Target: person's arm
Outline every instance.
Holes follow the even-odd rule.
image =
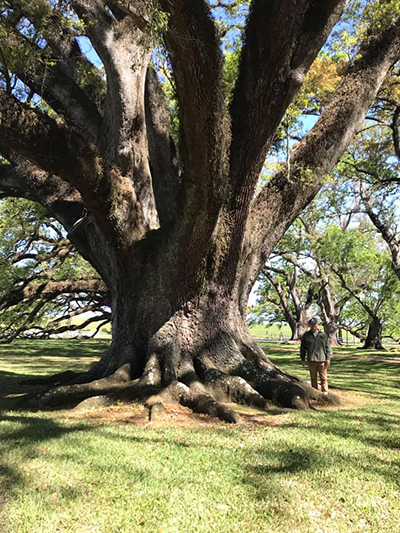
[[[332,350],[330,340],[328,336],[327,337],[325,347],[326,363],[327,367],[330,363],[330,362],[332,354]]]

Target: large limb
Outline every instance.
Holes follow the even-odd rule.
[[[24,158],[0,146],[0,153],[10,162],[5,162],[0,165],[0,183],[1,197],[16,197],[25,198],[40,203],[47,211],[49,215],[57,219],[64,227],[68,231],[72,230],[73,226],[82,216],[85,207],[81,197],[78,191],[65,181],[38,168]]]
[[[105,240],[101,232],[97,231],[97,227],[94,223],[90,223],[90,216],[85,217],[86,207],[79,192],[67,182],[36,167],[30,162],[21,156],[7,150],[0,146],[0,153],[8,159],[10,163],[3,163],[0,167],[0,183],[1,197],[21,197],[37,202],[43,206],[49,215],[59,221],[68,233],[68,237],[75,245],[81,254],[100,274],[108,284],[113,278],[113,264],[109,260],[113,255],[113,251]]]
[[[223,59],[216,27],[211,17],[209,8],[205,0],[194,0],[190,2],[183,0],[160,0],[161,6],[168,15],[168,30],[165,36],[173,68],[179,104],[181,135],[180,145],[184,174],[185,202],[185,218],[189,245],[186,237],[185,247],[190,257],[204,256],[204,251],[209,245],[210,239],[226,190],[226,178],[228,166],[228,150],[230,135],[222,76]]]
[[[392,121],[391,125],[393,140],[394,147],[396,156],[400,161],[400,136],[399,132],[400,112],[400,105],[397,105],[394,112]]]
[[[310,0],[303,0],[294,3],[290,0],[255,0],[252,4],[246,28],[245,41],[239,67],[239,73],[233,96],[231,108],[232,128],[232,141],[230,149],[230,182],[232,190],[228,200],[229,224],[231,228],[230,246],[224,267],[224,282],[234,286],[237,276],[236,268],[241,249],[250,205],[264,161],[276,131],[288,106],[304,81],[305,75],[341,14],[347,4],[347,0],[325,0],[317,2]]]
[[[377,37],[370,36],[360,49],[360,57],[349,70],[316,124],[303,140],[290,159],[290,165],[284,168],[271,179],[252,203],[246,231],[246,240],[242,253],[245,274],[242,278],[240,287],[241,307],[244,312],[248,295],[261,269],[273,247],[304,208],[314,197],[322,185],[323,179],[332,169],[342,155],[348,144],[362,123],[385,77],[393,65],[400,57],[400,17],[394,24],[387,28]]]
[[[116,248],[125,248],[143,235],[146,229],[142,206],[138,201],[130,179],[123,176],[105,160],[100,158],[96,148],[77,133],[72,134],[69,129],[37,111],[28,107],[0,90],[0,131],[1,143],[10,150],[15,150],[47,173],[59,176],[79,191],[87,208],[93,215],[97,223],[109,240],[110,244]]]
[[[161,227],[171,222],[176,212],[181,183],[181,179],[175,145],[170,133],[170,122],[165,95],[154,69],[149,67],[147,72],[145,97],[146,115],[146,124],[151,173],[156,204]]]
[[[100,57],[104,65],[107,77],[107,95],[99,145],[101,155],[119,168],[122,174],[131,180],[140,209],[141,225],[145,231],[156,229],[159,225],[148,159],[144,98],[146,73],[150,54],[150,46],[145,46],[142,32],[134,25],[127,25],[124,20],[119,20],[112,17],[102,1],[96,0],[75,0],[71,3],[80,18],[85,21],[87,34]]]
[[[235,193],[240,194],[240,189],[248,190],[248,202],[251,197],[274,134],[291,100],[304,81],[306,73],[347,4],[347,0],[302,0],[298,3],[287,0],[256,0],[252,2],[239,69],[239,74],[235,89],[231,108],[232,124],[231,166],[231,183]]]
[[[109,320],[110,314],[103,310],[105,289],[104,283],[100,280],[87,278],[83,280],[67,281],[51,281],[38,283],[34,280],[20,289],[14,289],[0,299],[0,313],[3,325],[0,332],[1,342],[10,342],[22,333],[32,328],[32,323],[37,317],[38,312],[51,302],[59,308],[60,317],[46,326],[33,326],[36,331],[36,336],[42,337],[54,333],[62,333],[66,331],[81,329],[92,322]],[[75,325],[62,323],[85,312],[96,312],[96,316],[91,317],[80,324]],[[7,323],[7,311],[16,307],[20,320]]]
[[[29,283],[20,288],[14,289],[9,293],[1,298],[0,305],[0,311],[3,311],[22,302],[32,302],[38,300],[48,301],[53,299],[62,294],[83,292],[89,294],[97,294],[106,292],[106,288],[104,284],[100,279],[92,278],[68,281],[47,281],[39,283],[34,279]]]
[[[92,141],[96,142],[98,137],[102,118],[95,104],[71,77],[67,76],[58,62],[49,57],[47,49],[43,50],[34,44],[17,30],[10,28],[9,39],[15,51],[29,58],[29,69],[22,62],[16,62],[14,66],[14,74],[37,94],[41,96],[57,113],[73,126],[78,126],[81,131],[88,133]]]
[[[47,0],[38,0],[31,2],[20,0],[7,0],[7,4],[14,10],[12,16],[8,15],[11,23],[17,24],[21,17],[25,17],[32,23],[35,28],[39,27],[48,45],[43,49],[56,62],[58,66],[67,77],[75,82],[100,111],[104,104],[103,99],[105,92],[105,81],[100,72],[87,58],[82,52],[77,39],[82,34],[65,24],[65,17],[61,9],[54,6]],[[42,24],[44,19],[51,23]]]

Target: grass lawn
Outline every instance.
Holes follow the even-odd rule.
[[[322,408],[308,412],[273,411],[261,412],[240,407],[245,425],[231,426],[200,415],[191,415],[183,407],[168,409],[165,423],[149,424],[140,405],[120,405],[95,411],[59,411],[40,413],[0,409],[0,533],[123,533],[232,532],[289,533],[400,532],[400,421],[399,353],[362,352],[352,349],[339,349],[339,355],[366,356],[370,359],[336,357],[330,368],[330,382],[345,403],[339,408]],[[106,343],[99,341],[19,341],[0,348],[0,379],[11,381],[30,375],[44,375],[69,369],[80,370],[86,367],[105,349]],[[298,364],[298,346],[270,342],[264,346],[269,357],[283,369],[306,378],[306,371]]]

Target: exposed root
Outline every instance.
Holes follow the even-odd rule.
[[[216,401],[208,394],[200,394],[198,395],[192,395],[182,399],[181,403],[186,406],[192,409],[194,412],[207,414],[211,416],[216,417],[225,422],[232,423],[236,423],[240,422],[240,415],[232,409]]]
[[[240,403],[245,403],[251,406],[265,409],[272,407],[272,404],[262,396],[248,383],[242,378],[238,376],[229,376],[215,369],[210,369],[204,373],[204,379],[206,388],[209,392],[216,400]]]
[[[121,388],[123,384],[127,385],[131,383],[130,376],[130,366],[128,363],[116,371],[113,375],[87,383],[79,384],[66,385],[54,388],[43,394],[25,397],[21,402],[21,406],[26,406],[36,408],[52,407],[64,405],[75,405],[89,397],[101,395],[106,395],[117,389]]]
[[[187,407],[191,408],[194,412],[207,414],[213,417],[216,417],[225,422],[232,423],[238,423],[241,417],[232,409],[215,400],[211,395],[206,392],[194,392],[191,388],[180,382],[174,382],[160,391],[160,392],[148,398],[145,404],[150,410],[156,406],[172,403],[179,403]]]
[[[166,413],[166,411],[163,404],[161,403],[156,403],[149,407],[149,421],[153,422],[158,421],[164,417]]]

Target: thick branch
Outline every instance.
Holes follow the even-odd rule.
[[[149,67],[147,72],[145,97],[146,111],[146,124],[150,162],[150,168],[160,225],[163,226],[172,220],[176,212],[178,197],[180,190],[181,180],[174,142],[170,135],[170,123],[165,95],[154,69]]]
[[[374,212],[370,199],[363,195],[363,200],[366,210],[366,212],[371,221],[387,244],[391,254],[392,258],[392,267],[397,277],[400,279],[400,242],[390,230],[389,228],[382,218],[378,217],[380,216]]]
[[[166,40],[175,76],[180,115],[181,135],[181,150],[183,163],[186,193],[186,217],[193,226],[191,242],[193,256],[198,248],[202,250],[211,235],[204,230],[205,223],[212,230],[224,197],[227,169],[227,151],[230,135],[222,76],[222,55],[216,27],[211,17],[209,8],[204,0],[194,0],[190,2],[183,0],[161,0],[160,4],[169,15],[169,22]],[[200,235],[204,242],[199,242]]]
[[[33,301],[39,298],[49,301],[59,295],[67,293],[77,293],[79,292],[91,294],[105,293],[106,289],[105,285],[100,279],[92,278],[68,281],[52,281],[44,283],[32,283],[25,286],[21,289],[14,289],[0,301],[0,310],[4,310],[16,305],[24,301]]]
[[[107,77],[107,90],[106,105],[99,143],[99,151],[103,158],[119,168],[122,175],[130,179],[137,199],[136,208],[143,231],[158,229],[159,225],[150,172],[146,128],[144,96],[147,66],[152,48],[144,43],[142,32],[136,28],[126,24],[124,20],[114,20],[101,0],[74,0],[72,4],[79,17],[87,24],[87,33],[103,62]]]
[[[281,308],[288,323],[291,324],[296,324],[296,318],[291,311],[290,306],[284,293],[281,285],[276,278],[273,277],[269,271],[269,267],[265,267],[262,272],[267,278],[273,286],[278,296]]]
[[[65,18],[61,10],[54,6],[47,0],[36,0],[32,2],[17,0],[8,0],[8,4],[14,9],[14,16],[7,15],[7,22],[10,18],[10,23],[15,25],[23,15],[30,20],[34,27],[42,25],[43,18],[47,18],[49,24],[44,31],[46,41],[49,45],[45,48],[46,54],[51,47],[51,56],[57,63],[58,68],[70,79],[74,81],[100,111],[103,106],[103,98],[105,91],[105,81],[97,68],[82,53],[77,40],[77,32],[65,24]]]
[[[291,100],[303,83],[309,67],[327,38],[333,26],[338,20],[348,0],[321,0],[317,2],[310,0],[302,0],[296,3],[289,0],[254,0],[252,4],[245,35],[245,42],[242,54],[238,80],[235,88],[231,111],[232,119],[231,182],[235,190],[239,186],[254,188],[274,134]]]
[[[9,152],[0,146],[0,153],[12,163],[0,165],[0,187],[3,196],[22,197],[40,203],[47,211],[49,215],[59,221],[69,234],[70,240],[74,243],[81,254],[102,276],[108,283],[113,277],[113,266],[108,260],[113,254],[101,232],[97,231],[97,226],[90,222],[90,217],[83,218],[87,210],[79,192],[66,182],[58,177],[47,173],[39,169],[21,156]]]
[[[342,287],[355,299],[368,314],[371,318],[375,318],[377,313],[359,296],[355,290],[354,290],[348,285],[344,276],[339,270],[335,268],[330,264],[326,263],[329,267],[339,279]]]
[[[45,100],[58,114],[71,122],[90,135],[92,142],[97,140],[102,119],[96,105],[90,100],[85,92],[78,86],[76,82],[64,73],[59,63],[50,59],[47,54],[15,31],[13,38],[15,48],[21,49],[21,53],[28,54],[36,58],[27,69],[21,64],[15,66],[15,73],[24,83]]]
[[[400,105],[398,105],[395,110],[394,112],[391,126],[393,134],[393,141],[395,152],[400,161],[400,144],[399,127],[400,109]]]
[[[141,237],[145,230],[145,216],[142,205],[138,202],[130,179],[122,176],[110,165],[99,157],[95,146],[88,143],[77,133],[72,135],[66,127],[57,123],[49,117],[29,108],[0,90],[0,131],[1,143],[9,149],[13,149],[47,172],[62,177],[80,192],[87,208],[94,215],[96,222],[102,229],[112,245],[118,248],[125,247],[131,242]],[[121,216],[115,217],[116,212]]]
[[[15,150],[48,172],[59,175],[74,185],[82,185],[86,182],[87,193],[95,187],[99,172],[95,165],[99,163],[94,147],[85,142],[78,134],[73,135],[63,126],[58,124],[51,118],[23,104],[4,92],[0,90],[0,128],[1,144],[11,150]]]

